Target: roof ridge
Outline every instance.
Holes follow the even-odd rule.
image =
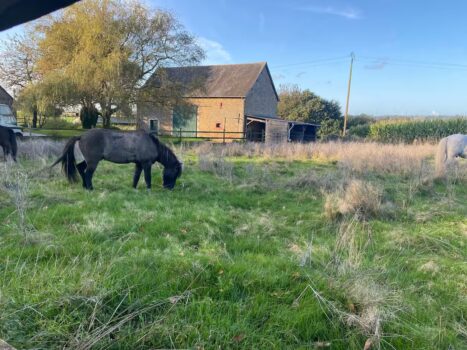
[[[11,99],[14,99],[12,95],[4,88],[0,85],[0,89],[4,91]]]
[[[164,67],[164,69],[178,69],[189,68],[208,67],[213,67],[232,66],[237,66],[256,65],[263,65],[263,66],[267,64],[267,61],[258,61],[258,62],[238,63],[219,64],[203,65],[183,66]]]

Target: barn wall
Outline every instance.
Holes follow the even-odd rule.
[[[288,127],[288,122],[284,120],[280,119],[266,119],[266,132],[265,143],[274,143],[283,142],[287,141]]]
[[[218,137],[222,137],[224,128],[225,127],[226,132],[243,132],[244,126],[244,99],[240,98],[193,98],[188,101],[198,107],[198,131],[214,131],[219,132],[218,134],[208,133],[199,133],[198,136],[205,137],[213,136]],[[243,136],[240,134],[226,134],[226,138],[237,138]],[[220,124],[220,127],[216,127],[216,124]]]
[[[223,137],[224,123],[226,132],[240,132],[237,134],[226,134],[226,138],[237,138],[242,137],[242,133],[244,129],[244,98],[191,98],[187,101],[197,107],[197,131],[214,131],[219,133],[206,133],[198,132],[197,136],[204,137]],[[172,111],[169,109],[162,110],[142,105],[138,107],[138,115],[144,129],[149,129],[149,119],[158,119],[161,133],[167,133],[172,131]],[[216,124],[221,124],[217,128]]]
[[[13,102],[13,98],[0,86],[0,104],[6,104],[10,106],[12,106]]]
[[[246,97],[245,102],[245,114],[255,116],[266,116],[273,117],[277,116],[277,106],[278,102],[273,85],[273,83],[265,66],[261,72],[257,80]]]
[[[137,110],[138,123],[138,127],[149,131],[149,119],[159,119],[159,129],[162,134],[172,131],[172,111],[168,108],[154,107],[148,104],[139,104]]]

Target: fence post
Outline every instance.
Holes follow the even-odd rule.
[[[226,132],[225,127],[224,125],[223,134],[223,142],[225,145],[225,140]]]
[[[182,128],[179,128],[179,140],[181,144],[182,141]]]

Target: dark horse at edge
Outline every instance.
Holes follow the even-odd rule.
[[[11,154],[12,159],[16,162],[17,149],[17,145],[16,136],[12,129],[2,126],[0,126],[0,146],[2,147],[4,156],[4,160],[6,161],[6,157]]]
[[[128,163],[136,163],[132,187],[136,188],[141,174],[144,170],[144,176],[147,188],[151,189],[151,167],[156,161],[164,165],[163,176],[163,187],[172,190],[182,171],[182,164],[168,147],[161,143],[157,137],[144,131],[124,132],[102,129],[92,129],[80,136],[71,138],[65,146],[62,154],[51,167],[61,162],[66,176],[70,182],[77,182],[77,171],[82,179],[84,189],[93,190],[92,178],[99,162],[103,160],[121,164]]]

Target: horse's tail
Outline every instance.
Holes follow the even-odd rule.
[[[17,151],[18,149],[17,143],[16,136],[13,130],[12,129],[8,129],[10,145],[11,145],[11,154],[14,161],[16,162]]]
[[[67,142],[65,146],[62,155],[49,167],[52,168],[60,162],[62,163],[62,169],[65,174],[67,178],[70,182],[77,182],[77,170],[75,162],[74,147],[75,143],[81,138],[78,135],[77,137],[73,137]]]
[[[446,137],[442,139],[441,139],[438,145],[437,150],[435,157],[435,165],[436,173],[437,177],[442,177],[445,175],[447,155],[447,139]]]

